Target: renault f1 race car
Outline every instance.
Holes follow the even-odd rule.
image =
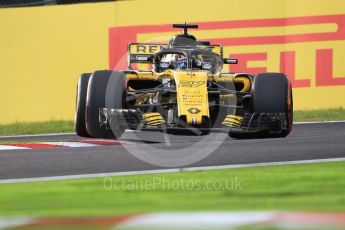
[[[160,44],[147,44],[133,43],[128,45],[128,70],[120,71],[103,70],[82,74],[78,82],[75,125],[76,133],[83,137],[108,138],[119,138],[126,129],[139,130],[157,130],[175,133],[191,131],[200,135],[207,134],[213,130],[225,130],[232,137],[238,138],[257,137],[285,137],[291,132],[293,117],[293,105],[291,84],[287,76],[282,73],[262,73],[255,76],[247,73],[222,72],[224,64],[237,64],[238,59],[228,58],[223,58],[223,48],[219,45],[211,45],[210,42],[199,41],[192,35],[188,33],[188,29],[199,27],[193,24],[174,24],[173,28],[182,28],[184,33],[173,36],[168,45]],[[152,65],[152,70],[138,70],[140,65]]]

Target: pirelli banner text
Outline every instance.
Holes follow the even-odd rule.
[[[239,64],[226,66],[224,71],[257,73],[264,72],[285,72],[293,83],[294,105],[296,110],[345,107],[345,5],[342,0],[316,0],[312,1],[290,0],[283,1],[269,0],[255,1],[215,0],[206,4],[195,1],[176,0],[173,4],[166,4],[162,1],[154,0],[136,0],[105,3],[4,9],[0,9],[1,32],[0,41],[0,124],[22,121],[39,121],[55,119],[73,119],[74,113],[75,93],[77,80],[80,73],[109,68],[119,70],[126,69],[128,65],[128,43],[167,44],[172,35],[181,32],[171,27],[172,23],[195,23],[199,25],[199,30],[189,30],[199,40],[210,41],[212,45],[223,45],[223,56],[239,58]],[[160,44],[154,47],[146,46],[132,46],[130,52],[140,54],[146,54],[160,49]],[[151,68],[146,64],[138,64],[138,68]]]

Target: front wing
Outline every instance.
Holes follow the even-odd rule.
[[[267,132],[271,134],[277,134],[288,129],[287,119],[285,113],[246,113],[242,116],[228,115],[221,124],[220,126],[215,126],[208,128],[197,128],[182,122],[178,124],[167,126],[162,116],[158,112],[144,114],[137,110],[131,109],[115,109],[101,108],[99,112],[99,121],[101,126],[106,126],[109,130],[114,125],[120,125],[122,128],[135,130],[172,131],[191,131],[195,133],[206,131],[228,132],[235,133],[252,133]]]

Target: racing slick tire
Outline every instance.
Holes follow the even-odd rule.
[[[92,73],[83,73],[80,77],[78,82],[77,89],[76,102],[75,123],[75,131],[78,136],[85,137],[90,137],[86,129],[85,117],[86,107],[86,100],[88,84],[91,74]]]
[[[106,107],[106,96],[107,98],[107,108],[122,108],[124,93],[124,84],[125,80],[123,75],[120,75],[116,72],[105,70],[97,71],[92,74],[89,81],[87,93],[86,104],[86,127],[87,131],[91,137],[100,138],[116,138],[120,137],[124,130],[123,129],[119,130],[107,128],[106,126],[101,126],[99,120],[99,109]],[[122,77],[120,81],[116,80],[112,80],[119,76]],[[114,82],[118,83],[122,82],[122,84],[114,85]],[[109,83],[112,87],[109,87]]]
[[[290,133],[292,129],[293,117],[293,105],[292,90],[291,83],[286,75],[281,73],[261,73],[254,77],[254,81],[252,89],[251,100],[251,107],[252,113],[285,113],[287,129],[282,129],[279,133],[270,134],[269,130],[265,131],[261,131],[257,133],[229,133],[230,137],[239,139],[250,138],[256,138],[279,137],[286,137]]]
[[[122,109],[126,107],[127,87],[127,81],[124,73],[120,72],[113,71],[107,85],[105,99],[105,107],[107,108]],[[127,127],[127,123],[123,124],[126,120],[122,115],[120,118],[121,121],[114,119],[110,119],[109,124],[110,127],[113,134],[115,138],[120,138]]]
[[[293,117],[293,109],[292,88],[291,83],[286,75],[281,73],[262,73],[255,76],[252,91],[252,113],[285,113],[287,129],[282,129],[280,133],[272,134],[263,134],[264,137],[286,137],[290,133],[292,129]]]

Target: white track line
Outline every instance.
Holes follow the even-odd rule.
[[[19,149],[17,150],[22,149],[30,149],[32,148],[24,147],[17,146],[5,145],[0,145],[0,150],[15,150]]]
[[[300,122],[296,122],[292,123],[295,125],[306,124],[320,124],[335,123],[345,123],[345,120],[341,120],[339,121],[316,121]]]
[[[58,145],[66,147],[88,147],[101,146],[103,145],[93,144],[86,143],[80,142],[36,142],[39,144],[57,145]]]
[[[81,179],[107,177],[123,176],[138,175],[153,174],[168,173],[197,171],[198,171],[225,169],[246,168],[255,167],[278,166],[287,165],[304,164],[315,163],[334,162],[345,161],[345,158],[330,158],[328,159],[301,160],[297,161],[275,162],[262,163],[242,164],[230,165],[214,166],[192,167],[180,168],[166,169],[156,170],[134,171],[125,172],[103,173],[90,174],[76,175],[58,176],[46,177],[28,178],[10,179],[6,179],[0,180],[0,184],[23,183],[29,182],[50,181],[62,180]]]

